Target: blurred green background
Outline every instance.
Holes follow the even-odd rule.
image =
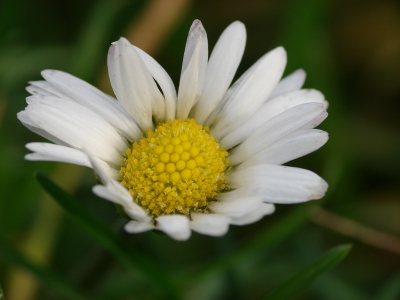
[[[139,271],[129,271],[63,211],[43,190],[33,175],[36,170],[42,171],[75,197],[88,211],[121,235],[126,243],[179,282],[179,294],[184,299],[257,299],[335,245],[352,242],[354,246],[348,258],[292,299],[400,299],[400,2],[387,0],[348,1],[304,0],[242,1],[238,0],[196,1],[185,0],[133,1],[101,1],[1,0],[0,5],[0,278],[7,300],[48,299],[68,298],[49,278],[54,273],[92,299],[152,299],[164,296],[156,292],[158,286]],[[330,140],[321,150],[288,164],[313,170],[326,179],[331,186],[324,200],[295,206],[278,205],[276,213],[254,224],[242,227],[231,226],[228,234],[220,239],[194,234],[190,240],[182,243],[152,232],[130,236],[121,231],[122,220],[111,203],[98,198],[90,192],[95,180],[92,171],[85,168],[47,162],[29,162],[24,160],[25,143],[44,140],[22,126],[15,115],[24,108],[27,82],[41,79],[40,70],[57,69],[72,73],[111,94],[106,71],[106,56],[110,43],[123,36],[155,57],[178,87],[182,59],[188,30],[193,19],[200,19],[207,31],[210,51],[224,28],[237,19],[246,25],[248,36],[246,49],[236,78],[269,49],[282,45],[288,52],[286,75],[301,67],[307,72],[306,88],[314,88],[323,92],[330,103],[328,119],[319,127],[329,132]]]

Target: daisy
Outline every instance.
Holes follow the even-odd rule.
[[[195,20],[190,29],[185,49],[179,86],[177,95],[173,82],[166,72],[152,57],[122,38],[112,44],[108,54],[108,67],[110,80],[117,99],[105,94],[82,80],[61,71],[46,70],[41,73],[45,80],[31,82],[27,89],[31,95],[27,99],[28,106],[18,114],[19,120],[29,129],[54,143],[30,143],[25,146],[33,152],[26,155],[26,159],[66,162],[92,168],[102,183],[92,188],[95,194],[120,206],[130,220],[124,227],[128,233],[137,233],[157,229],[177,240],[188,240],[192,230],[205,235],[220,236],[226,233],[230,224],[243,225],[255,222],[274,211],[274,204],[298,203],[321,198],[327,190],[327,183],[312,171],[282,165],[316,150],[328,140],[328,133],[314,128],[326,118],[327,103],[320,92],[310,89],[301,89],[305,79],[305,71],[299,70],[281,80],[286,63],[286,52],[281,46],[264,55],[230,87],[244,51],[246,38],[245,26],[240,22],[234,22],[223,32],[208,59],[207,35],[200,21]]]

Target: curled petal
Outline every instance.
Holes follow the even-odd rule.
[[[139,48],[135,47],[138,53],[143,60],[152,76],[156,80],[160,87],[162,91],[165,98],[166,111],[165,114],[165,120],[169,119],[174,120],[176,112],[177,98],[175,87],[169,75],[159,63],[149,55],[145,52]]]
[[[125,38],[121,38],[117,42],[113,43],[110,47],[108,55],[108,67],[110,80],[115,94],[122,105],[127,111],[138,123],[142,130],[153,129],[152,118],[153,114],[157,122],[163,122],[165,117],[165,105],[164,98],[157,87],[155,82],[142,59],[133,46]]]
[[[186,45],[182,67],[178,94],[177,115],[177,119],[185,120],[188,116],[191,109],[201,96],[205,80],[207,67],[208,53],[208,42],[206,33],[200,21],[195,19],[190,29]]]

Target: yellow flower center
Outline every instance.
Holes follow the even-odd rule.
[[[176,120],[161,124],[154,130],[148,130],[147,135],[126,151],[125,165],[119,170],[122,175],[122,183],[129,191],[137,203],[143,207],[153,216],[178,213],[187,215],[192,211],[204,212],[209,202],[217,195],[219,191],[225,188],[225,173],[229,160],[225,157],[229,154],[219,145],[209,133],[209,128],[195,123],[194,119],[187,119],[186,121]]]

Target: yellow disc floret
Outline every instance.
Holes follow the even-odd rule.
[[[146,209],[151,215],[156,216],[168,214],[188,214],[192,211],[202,212],[206,210],[208,205],[220,190],[224,189],[226,180],[225,173],[228,163],[227,154],[209,133],[209,129],[195,123],[194,119],[187,119],[186,121],[176,120],[161,124],[154,130],[149,130],[146,136],[139,141],[134,143],[131,148],[126,151],[125,165],[121,168],[122,183],[129,191],[137,203]]]

